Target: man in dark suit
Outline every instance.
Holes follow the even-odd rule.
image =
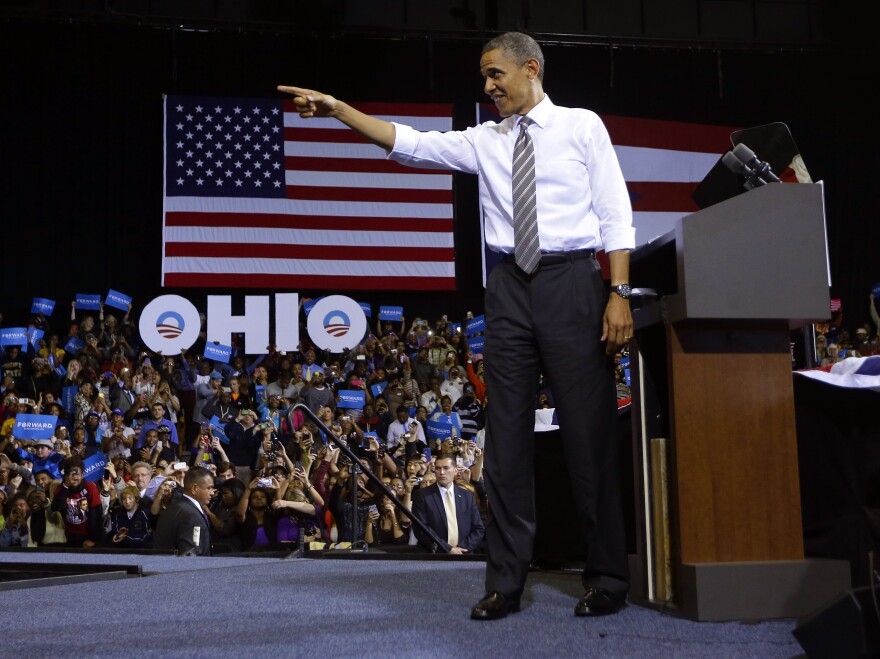
[[[413,513],[435,532],[442,542],[443,550],[453,554],[462,554],[476,550],[483,541],[485,530],[474,496],[466,489],[456,486],[454,481],[457,470],[456,457],[444,454],[436,459],[435,465],[436,483],[426,488],[419,488],[413,496]],[[420,545],[429,550],[435,542],[417,524],[413,529]]]
[[[181,555],[192,555],[205,556],[210,555],[210,526],[205,511],[209,503],[214,485],[213,476],[209,470],[198,466],[189,468],[184,479],[182,495],[174,497],[166,509],[160,513],[154,538],[154,547],[158,549],[175,549]]]

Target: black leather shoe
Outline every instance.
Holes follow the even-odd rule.
[[[575,616],[598,616],[614,614],[618,612],[626,606],[625,598],[620,598],[615,596],[603,589],[595,587],[589,587],[576,606],[575,611]]]
[[[494,620],[506,617],[509,613],[520,612],[520,600],[507,597],[497,592],[493,592],[486,595],[472,608],[470,618],[476,620]]]

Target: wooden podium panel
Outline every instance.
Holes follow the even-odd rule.
[[[799,560],[804,557],[791,367],[786,321],[738,322],[685,321],[670,326],[667,336],[670,365],[671,462],[674,473],[670,481],[673,526],[679,560],[684,563],[786,560]]]

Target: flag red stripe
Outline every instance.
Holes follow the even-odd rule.
[[[338,216],[334,217],[273,214],[209,213],[183,212],[170,212],[166,214],[166,226],[233,227],[245,226],[251,228],[306,229],[328,230],[421,232],[446,233],[453,231],[453,221],[449,219],[415,218],[353,217]]]
[[[409,290],[419,291],[455,290],[455,278],[417,277],[401,277],[393,279],[386,277],[360,276],[349,277],[345,276],[289,275],[268,274],[262,275],[244,275],[237,273],[172,273],[165,273],[164,286],[202,288],[264,288],[278,290]]]
[[[287,199],[339,201],[374,202],[419,203],[452,204],[453,200],[452,190],[411,189],[361,188],[302,186],[293,186],[287,185],[286,190]]]
[[[348,103],[362,112],[372,115],[397,116],[404,117],[448,117],[452,115],[453,108],[452,104],[426,104],[374,102],[356,103]],[[285,98],[283,106],[284,112],[299,113],[290,98]]]
[[[616,116],[612,115],[602,115],[601,117],[615,146],[625,146],[711,153],[721,153],[731,147],[730,135],[739,128],[722,126]]]
[[[262,259],[267,258],[307,260],[393,261],[447,262],[454,261],[454,248],[354,246],[346,245],[324,245],[244,243],[208,243],[177,242],[166,244],[165,257],[247,258]]]
[[[699,184],[695,182],[627,182],[627,187],[630,193],[633,211],[646,212],[695,212],[700,209],[692,200],[691,195]]]
[[[296,142],[329,143],[369,143],[367,140],[352,130],[346,130],[327,128],[285,127],[283,132],[285,141]]]
[[[424,169],[409,167],[390,160],[374,159],[340,158],[327,158],[292,156],[286,156],[285,161],[285,170],[349,172],[420,174],[433,174],[450,176],[451,171],[443,169]]]

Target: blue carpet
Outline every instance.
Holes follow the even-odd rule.
[[[484,563],[444,561],[336,560],[218,557],[190,558],[170,556],[2,552],[0,562],[120,564],[142,566],[145,577],[8,591],[2,594],[6,621],[5,656],[48,657],[302,657],[352,655],[367,657],[584,657],[795,657],[803,654],[793,635],[795,620],[769,621],[749,624],[693,622],[634,605],[613,616],[595,619],[575,618],[572,609],[581,592],[579,574],[540,572],[531,573],[520,612],[500,621],[478,622],[468,620],[469,609],[483,594]]]

